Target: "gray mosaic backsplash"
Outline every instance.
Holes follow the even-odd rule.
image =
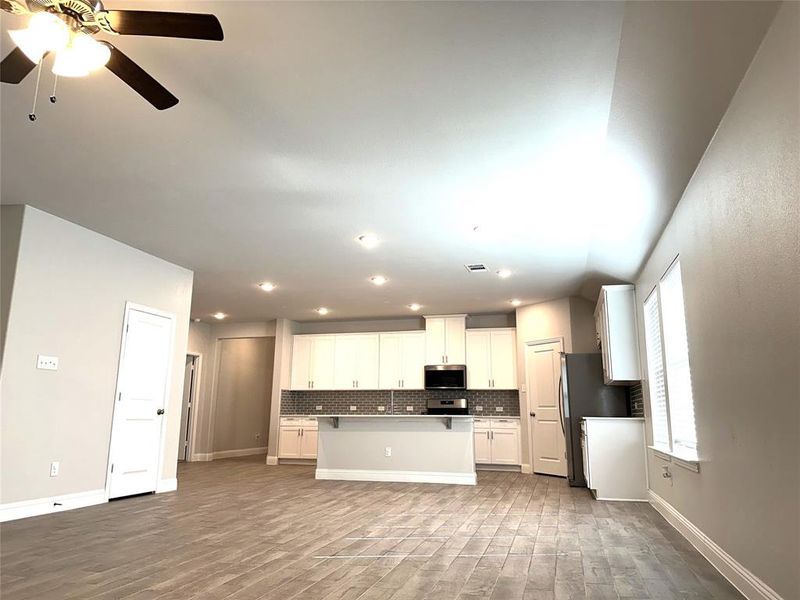
[[[631,410],[631,417],[644,417],[644,404],[642,386],[641,382],[629,386],[629,399]]]
[[[427,398],[468,398],[470,413],[476,415],[493,415],[520,416],[519,395],[516,390],[483,390],[451,391],[399,390],[393,392],[385,390],[359,390],[327,391],[283,390],[281,396],[281,415],[346,414],[391,414],[392,394],[394,398],[394,414],[425,414]],[[354,405],[356,410],[350,410]]]

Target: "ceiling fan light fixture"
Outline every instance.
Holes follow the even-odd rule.
[[[79,77],[84,76],[104,66],[110,58],[111,54],[109,47],[84,33],[78,32],[73,35],[67,47],[57,53],[52,70],[54,74],[64,77]]]
[[[58,52],[67,47],[70,37],[70,31],[66,23],[56,16],[48,12],[40,12],[33,15],[30,20],[27,28],[18,30],[10,30],[9,34],[13,41],[32,62],[38,63],[47,52]]]

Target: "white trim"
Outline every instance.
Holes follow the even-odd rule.
[[[13,502],[0,505],[0,522],[13,520],[59,512],[105,503],[106,501],[105,489],[99,489],[56,496]]]
[[[190,400],[191,406],[190,417],[188,446],[186,452],[187,461],[192,462],[197,454],[194,453],[198,421],[197,417],[199,405],[202,369],[203,357],[202,353],[192,352],[187,350],[187,356],[195,357],[193,379],[193,386]]]
[[[279,457],[270,455],[268,456],[267,457],[266,464],[271,466],[278,465],[278,458]]]
[[[379,470],[341,469],[324,469],[316,468],[316,479],[328,480],[396,482],[429,483],[469,485],[476,485],[477,477],[475,473],[436,472],[414,471]]]
[[[730,555],[666,501],[653,491],[648,490],[650,504],[710,562],[723,576],[749,600],[782,600],[781,596],[769,586]]]
[[[532,474],[532,468],[530,464],[528,464],[522,463],[520,471],[524,474]]]
[[[196,453],[191,455],[189,462],[207,462],[213,460],[213,453]]]
[[[225,458],[241,457],[262,454],[267,454],[267,446],[263,447],[258,447],[252,448],[221,451],[214,452],[211,454],[212,458],[211,460],[215,460]]]
[[[106,480],[104,488],[106,501],[110,500],[111,476],[111,471],[113,463],[114,435],[117,413],[117,400],[121,391],[123,361],[130,313],[133,310],[144,312],[168,319],[170,323],[170,338],[168,356],[169,358],[165,383],[165,401],[164,406],[165,410],[169,409],[174,358],[176,330],[176,318],[175,314],[135,303],[126,300],[125,305],[115,390],[112,400],[113,406],[111,429],[108,447]],[[161,421],[157,474],[157,484],[162,480],[166,434],[167,417],[163,417]]]
[[[178,485],[177,478],[171,478],[173,479],[159,480],[157,484],[156,493],[172,492],[177,490]]]

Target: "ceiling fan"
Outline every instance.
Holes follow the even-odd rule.
[[[31,15],[27,29],[8,31],[17,46],[0,62],[0,82],[18,84],[50,53],[54,53],[53,73],[57,76],[78,77],[105,66],[160,111],[178,104],[178,99],[143,69],[108,41],[94,39],[95,34],[158,36],[219,41],[223,40],[222,26],[214,15],[186,13],[128,10],[106,10],[100,0],[0,0],[0,9],[16,15]],[[30,120],[36,120],[32,112]]]

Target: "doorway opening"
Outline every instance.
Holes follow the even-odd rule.
[[[195,354],[187,354],[185,363],[184,378],[178,456],[178,462],[190,461],[192,454],[193,430],[193,423],[196,404],[197,386],[200,356]]]

